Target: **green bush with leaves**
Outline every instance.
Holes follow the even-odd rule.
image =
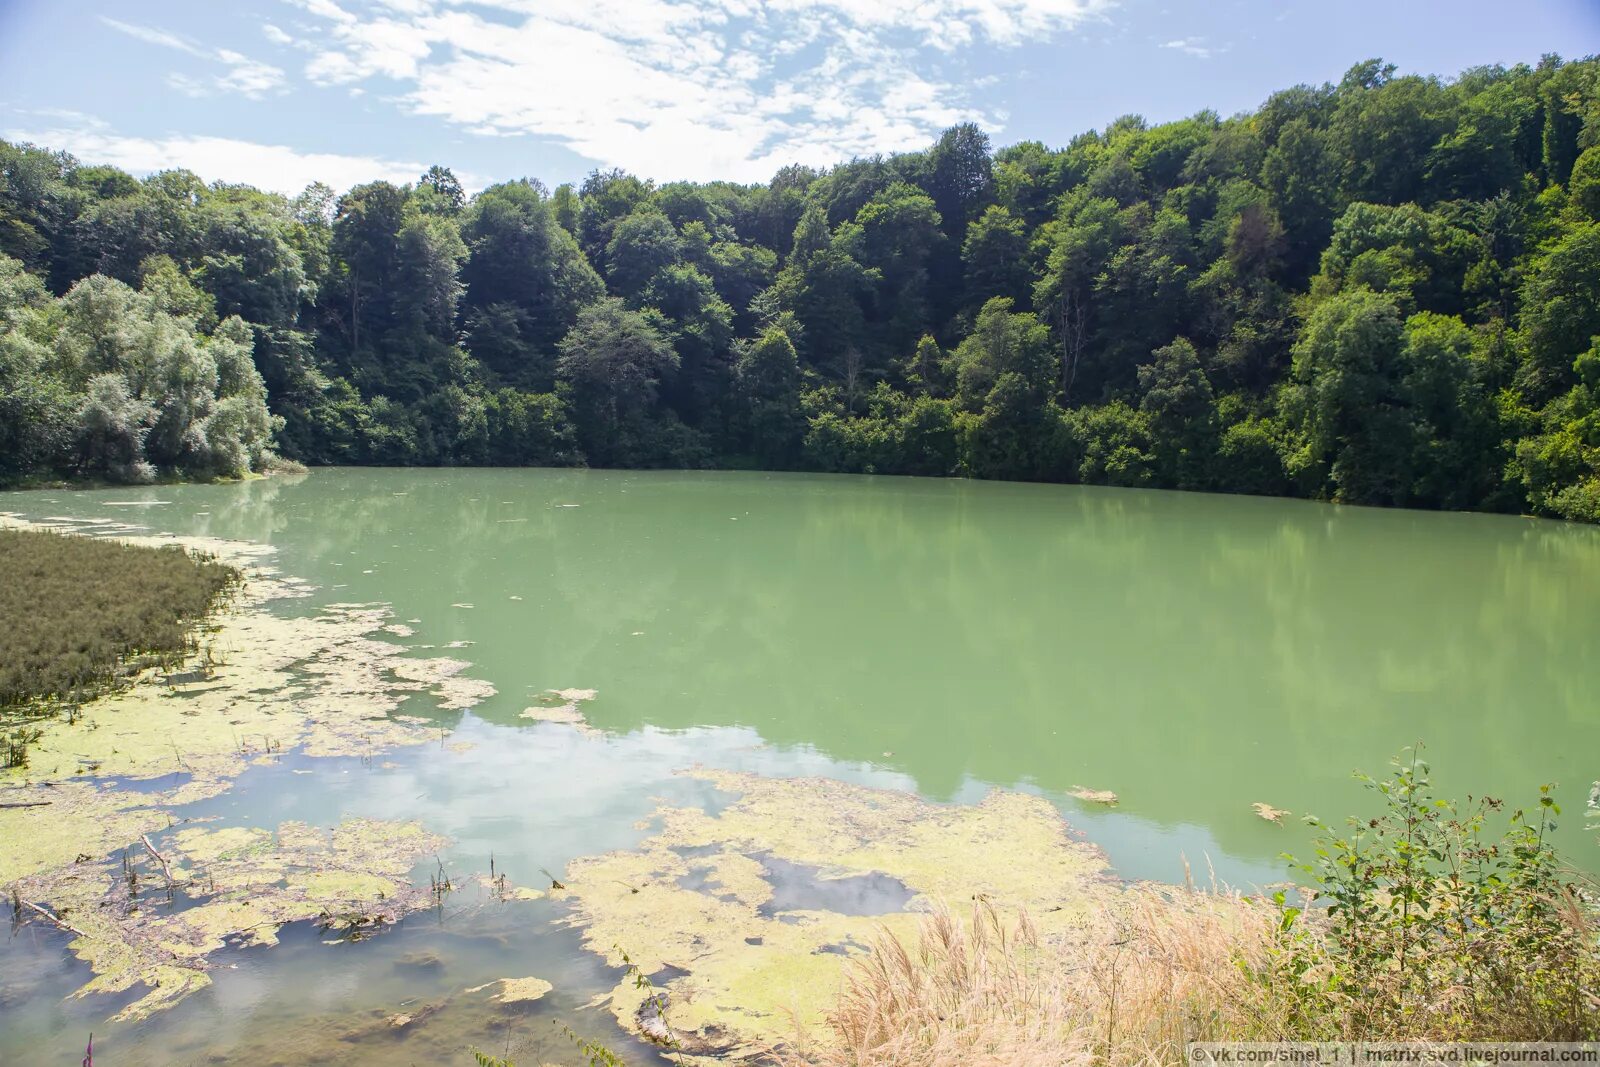
[[[1274,1011],[1290,1035],[1318,1039],[1575,1040],[1600,1037],[1600,952],[1591,896],[1559,863],[1549,838],[1560,809],[1546,784],[1533,808],[1505,812],[1503,802],[1484,796],[1462,805],[1435,797],[1426,761],[1414,750],[1396,761],[1388,779],[1357,776],[1385,802],[1378,817],[1351,820],[1343,833],[1322,826],[1314,862],[1296,865],[1314,880],[1307,909],[1291,904],[1281,893],[1282,932],[1268,985],[1289,999]]]

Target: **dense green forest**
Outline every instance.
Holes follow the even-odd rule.
[[[1126,116],[1057,150],[1032,141],[995,151],[977,126],[955,126],[924,152],[853,160],[824,172],[788,166],[765,185],[653,183],[619,171],[595,171],[577,188],[519,179],[467,196],[449,169],[434,166],[410,188],[376,181],[341,194],[317,184],[292,199],[172,170],[141,179],[34,145],[0,144],[0,480],[235,476],[281,455],[312,464],[580,464],[629,467],[716,466],[968,476],[1310,496],[1362,503],[1520,511],[1600,521],[1600,59],[1472,69],[1451,80],[1401,75],[1377,60],[1355,66],[1338,85],[1294,87],[1229,120],[1207,111],[1161,126]]]

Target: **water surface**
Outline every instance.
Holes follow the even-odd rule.
[[[500,693],[469,713],[439,716],[452,745],[401,751],[375,763],[332,759],[251,769],[232,791],[195,809],[250,826],[358,815],[419,819],[456,842],[445,861],[467,871],[495,862],[527,885],[576,856],[633,844],[654,801],[716,803],[705,785],[670,775],[693,762],[774,774],[819,774],[971,803],[994,785],[1044,793],[1128,876],[1181,880],[1185,864],[1245,887],[1283,878],[1280,852],[1306,849],[1305,829],[1260,821],[1252,802],[1331,817],[1368,809],[1351,770],[1380,771],[1401,747],[1423,740],[1445,790],[1529,801],[1541,782],[1559,782],[1568,813],[1557,839],[1581,866],[1600,870],[1600,850],[1583,828],[1582,803],[1600,768],[1600,530],[1520,518],[1343,508],[1298,501],[964,481],[730,473],[348,469],[236,485],[0,494],[0,511],[138,522],[153,530],[270,542],[284,571],[316,582],[318,601],[385,601],[418,631],[406,643],[456,647]],[[616,978],[549,925],[549,904],[510,911],[490,903],[413,921],[375,943],[329,950],[313,937],[236,954],[210,990],[109,1041],[178,1061],[214,1054],[258,1057],[273,1027],[376,1010],[398,998],[529,973],[558,986],[537,1017],[604,1020],[576,1006]],[[65,1056],[111,1012],[103,1001],[59,1003],[86,975],[52,936],[31,928],[0,956],[0,1049]],[[569,686],[599,691],[583,708],[602,739],[517,717],[541,691]],[[396,974],[395,961],[420,945],[438,951],[443,967]],[[1119,793],[1114,812],[1071,799],[1078,785]],[[396,1054],[357,1042],[352,1061]]]

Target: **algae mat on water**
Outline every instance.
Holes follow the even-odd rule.
[[[410,659],[403,647],[372,637],[391,621],[382,605],[331,605],[314,614],[288,619],[266,610],[271,601],[307,595],[306,586],[271,569],[264,546],[195,539],[122,537],[131,544],[180,545],[205,551],[246,572],[234,605],[217,618],[193,669],[181,674],[147,670],[131,688],[37,723],[26,766],[0,771],[0,880],[20,914],[47,920],[75,935],[70,948],[96,972],[79,994],[150,987],[119,1016],[139,1018],[205,985],[210,956],[228,943],[271,943],[281,924],[310,918],[343,929],[368,929],[432,902],[406,879],[414,863],[444,843],[416,824],[354,820],[324,832],[295,822],[268,829],[188,827],[171,833],[177,806],[223,793],[246,767],[295,749],[311,756],[368,755],[435,737],[422,720],[396,714],[404,697],[422,692],[446,708],[466,708],[494,692],[489,684],[463,676],[459,659]],[[165,790],[141,792],[127,783],[155,782],[170,775],[175,783]]]
[[[936,903],[963,904],[976,900],[1032,913],[1044,938],[1068,943],[1121,893],[1098,849],[1075,838],[1050,802],[1036,796],[996,790],[977,806],[935,805],[911,795],[824,779],[785,779],[699,769],[688,772],[738,796],[719,814],[665,806],[654,813],[660,827],[636,849],[577,861],[568,868],[565,887],[586,946],[618,965],[626,952],[641,974],[656,976],[667,997],[665,1024],[683,1051],[722,1056],[752,1056],[794,1037],[797,1026],[814,1028],[838,995],[845,956],[863,950],[880,928],[911,940],[921,914]],[[649,985],[627,976],[610,994],[611,1008],[625,1028],[660,1032]],[[861,908],[829,909],[827,886],[850,881],[863,885]],[[814,870],[811,907],[792,887],[777,901],[778,882],[798,867]],[[874,913],[873,896],[892,902],[893,910]],[[905,888],[907,899],[885,891],[885,882]]]

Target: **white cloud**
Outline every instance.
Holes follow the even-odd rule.
[[[228,49],[209,49],[187,38],[159,28],[130,23],[102,15],[101,22],[119,32],[138,40],[222,65],[225,69],[222,74],[198,78],[179,72],[169,74],[167,81],[174,88],[193,96],[205,95],[215,90],[240,93],[255,100],[285,84],[285,72],[279,68]]]
[[[102,124],[91,120],[69,127],[41,130],[6,130],[5,138],[14,142],[26,141],[68,151],[87,163],[109,163],[140,175],[177,167],[192,170],[208,181],[247,184],[292,195],[314,181],[323,181],[342,191],[356,184],[381,179],[402,183],[414,181],[425,168],[424,164],[363,156],[299,151],[288,146],[256,143],[229,138],[177,135],[160,138],[126,137],[108,132]],[[466,184],[469,176],[458,175]]]
[[[310,80],[329,87],[383,79],[382,93],[413,113],[440,118],[476,135],[548,137],[591,159],[659,178],[764,179],[785,162],[829,164],[851,155],[921,148],[943,127],[967,119],[995,127],[998,119],[975,104],[959,63],[979,48],[1008,48],[1065,32],[1106,10],[1114,0],[474,0],[381,0],[358,7],[353,0],[291,0],[306,12],[324,20],[321,46],[305,67]]]
[[[190,41],[177,35],[157,28],[128,23],[108,16],[100,16],[101,22],[121,33],[147,43],[180,51],[193,55],[202,56],[206,54],[204,49]]]
[[[263,35],[271,42],[278,45],[290,45],[294,43],[294,38],[279,27],[271,23],[267,23],[262,26]]]
[[[1193,37],[1195,38],[1185,38],[1168,41],[1162,44],[1162,48],[1180,51],[1186,54],[1203,59],[1210,59],[1217,50],[1206,44],[1204,38]]]

